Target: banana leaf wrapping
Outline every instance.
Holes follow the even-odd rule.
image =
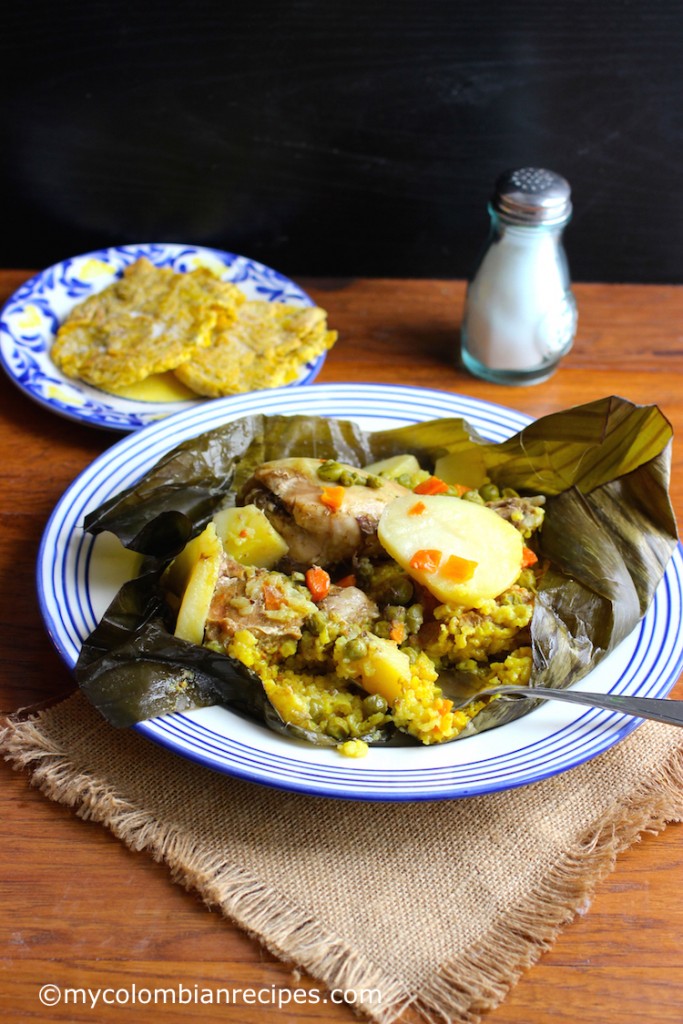
[[[369,434],[350,421],[306,417],[251,415],[186,441],[163,457],[142,479],[89,514],[84,525],[92,535],[111,530],[125,546],[145,556],[139,577],[123,585],[98,625],[84,643],[74,674],[84,693],[113,725],[125,726],[166,713],[220,703],[277,731],[321,744],[334,744],[334,740],[287,725],[269,702],[258,676],[235,659],[173,637],[174,615],[166,603],[159,579],[172,558],[207,524],[217,509],[233,502],[243,483],[261,462],[293,456],[330,458],[360,466],[403,451],[415,454],[425,468],[475,487],[486,479],[524,494],[546,494],[546,514],[536,549],[551,566],[540,580],[531,626],[533,666],[530,686],[566,687],[579,680],[632,631],[649,606],[678,540],[669,494],[672,426],[656,406],[639,406],[613,396],[538,419],[504,442],[493,443],[481,437],[461,418],[445,418]],[[535,702],[493,702],[475,717],[463,736],[501,725],[529,712]],[[388,729],[380,742],[414,744],[411,738]]]

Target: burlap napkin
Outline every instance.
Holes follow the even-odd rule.
[[[558,777],[517,790],[470,799],[419,803],[359,803],[295,795],[235,780],[179,758],[130,731],[113,730],[78,694],[28,720],[7,720],[0,736],[0,749],[15,767],[30,770],[33,782],[51,799],[72,806],[81,817],[104,823],[131,848],[145,851],[168,865],[175,880],[197,892],[286,961],[304,968],[331,988],[374,990],[363,1010],[382,1024],[396,1020],[409,1003],[428,1020],[473,1022],[496,1004],[589,898],[598,880],[614,867],[615,857],[645,830],[657,831],[683,816],[683,744],[679,729],[648,723],[607,753]]]

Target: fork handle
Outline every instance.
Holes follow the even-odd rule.
[[[493,688],[489,692],[498,694],[530,699],[537,697],[600,708],[673,725],[683,726],[683,700],[672,700],[668,699],[593,693],[541,687],[522,688],[514,686],[501,686]]]

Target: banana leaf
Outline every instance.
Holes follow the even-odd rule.
[[[100,622],[87,639],[80,654],[78,669],[81,689],[113,725],[126,726],[167,713],[221,704],[257,719],[273,730],[309,740],[318,739],[314,735],[286,724],[268,699],[259,677],[238,661],[173,636],[173,618],[165,602],[159,579],[164,569],[150,562],[138,577],[122,586]]]
[[[486,479],[524,494],[546,494],[546,515],[536,548],[549,567],[541,578],[531,626],[533,665],[531,685],[567,687],[582,677],[630,633],[647,610],[677,542],[677,526],[669,497],[672,427],[657,406],[639,406],[613,396],[538,419],[506,441],[493,443],[481,437],[461,418],[446,418],[370,434],[349,421],[293,416],[248,416],[186,441],[163,457],[143,478],[87,516],[84,528],[93,534],[111,530],[128,547],[146,556],[141,575],[121,588],[99,625],[85,641],[75,671],[79,686],[113,725],[124,726],[169,712],[218,703],[249,716],[272,729],[317,743],[334,742],[285,724],[267,699],[259,677],[228,657],[174,638],[173,617],[158,582],[165,567],[191,537],[199,533],[217,509],[233,502],[241,486],[261,461],[292,456],[332,458],[359,466],[400,452],[413,452],[425,467],[452,481],[477,486]],[[463,736],[504,724],[529,712],[534,702],[494,702],[475,717]],[[413,744],[413,740],[387,728],[375,742]]]

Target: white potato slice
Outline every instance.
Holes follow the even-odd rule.
[[[421,468],[417,459],[413,454],[406,453],[390,457],[368,465],[363,467],[364,471],[374,475],[379,475],[385,478],[395,480],[400,476],[404,474],[414,474],[419,472]]]
[[[182,597],[187,586],[190,575],[201,553],[209,551],[214,552],[220,550],[220,541],[216,535],[215,528],[210,531],[207,527],[203,532],[190,540],[178,555],[174,559],[164,573],[162,580],[164,587],[178,597]]]
[[[396,498],[387,506],[379,522],[378,535],[383,547],[412,577],[425,586],[443,603],[469,608],[476,607],[485,601],[496,597],[513,584],[520,574],[523,554],[523,541],[520,533],[490,508],[446,495],[413,496]]]
[[[269,569],[275,566],[288,551],[288,545],[271,524],[264,512],[255,505],[251,504],[243,506],[224,509],[215,514],[213,520],[218,535],[226,552],[239,563]]]
[[[184,556],[189,548],[189,555],[183,561],[182,569],[187,571],[186,582],[176,622],[175,636],[199,645],[203,643],[205,623],[222,562],[223,550],[213,523],[209,523],[203,532],[189,543],[179,557]]]

